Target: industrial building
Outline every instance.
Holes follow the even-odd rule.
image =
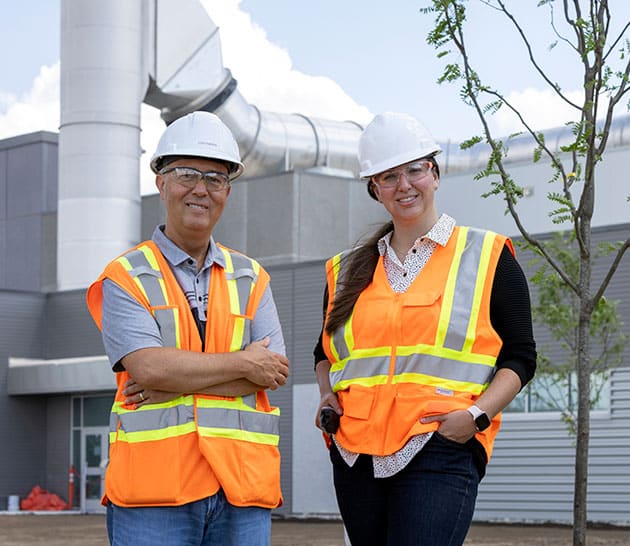
[[[222,219],[214,232],[215,239],[258,259],[268,269],[293,371],[288,384],[269,396],[281,409],[282,484],[285,501],[277,515],[337,517],[338,513],[325,446],[313,422],[319,396],[313,372],[312,351],[321,327],[325,258],[351,245],[385,218],[382,208],[368,197],[363,182],[357,179],[355,153],[360,125],[264,112],[245,102],[228,70],[222,66],[218,30],[195,1],[159,0],[152,4],[119,0],[96,9],[79,0],[62,1],[61,122],[60,133],[41,132],[0,140],[0,432],[5,440],[0,448],[0,504],[38,485],[67,499],[71,466],[76,470],[74,508],[86,512],[101,512],[102,476],[107,460],[108,417],[116,386],[99,334],[85,307],[85,290],[107,261],[149,235],[164,215],[157,195],[139,196],[139,107],[143,101],[160,108],[166,122],[197,108],[216,112],[235,133],[245,161],[246,175],[235,183]],[[524,393],[519,404],[506,414],[487,475],[482,482],[475,515],[476,521],[571,522],[572,512],[574,443],[558,412],[545,411]],[[630,348],[626,348],[622,364],[610,372],[602,400],[592,413],[588,520],[630,526]],[[462,151],[444,144],[438,206],[461,223],[519,236],[500,198],[481,198],[487,187],[472,178],[485,158],[483,147]],[[625,241],[630,234],[629,187],[624,175],[630,156],[630,117],[621,117],[613,124],[608,152],[599,169],[594,241]],[[528,190],[518,207],[530,233],[545,236],[557,229],[548,218],[548,177],[544,163],[532,164],[526,142],[515,139],[510,148],[510,166],[514,178]],[[616,301],[630,336],[630,256],[626,255],[605,295]],[[190,52],[176,48],[178,33],[160,34],[161,22],[188,10],[199,24],[186,39]],[[570,136],[562,129],[548,131],[545,140],[557,149]],[[537,329],[538,346],[552,344],[547,332]],[[600,278],[607,265],[603,260],[593,273]]]

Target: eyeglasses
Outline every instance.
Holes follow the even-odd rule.
[[[404,174],[408,182],[412,183],[418,181],[428,175],[431,171],[433,167],[433,162],[426,160],[414,162],[395,170],[386,171],[373,177],[374,182],[381,188],[395,188],[399,183],[401,175]]]
[[[214,171],[203,172],[192,167],[176,166],[174,167],[166,168],[159,171],[159,175],[171,175],[174,180],[180,185],[190,189],[194,188],[202,179],[208,192],[225,190],[230,184],[230,180],[227,174]]]

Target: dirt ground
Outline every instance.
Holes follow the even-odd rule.
[[[0,512],[0,546],[44,545],[49,546],[108,546],[104,516],[96,515],[24,514],[11,514]],[[469,546],[572,546],[572,532],[570,528],[553,526],[506,525],[492,524],[474,524],[465,543]],[[343,529],[341,522],[337,521],[305,520],[290,520],[274,519],[272,526],[272,546],[344,546]],[[630,546],[630,528],[608,527],[588,530],[586,543],[590,546]]]

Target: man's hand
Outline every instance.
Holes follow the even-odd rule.
[[[130,378],[125,384],[125,388],[122,392],[126,397],[125,404],[132,405],[136,408],[149,404],[153,404],[165,402],[172,400],[180,396],[180,393],[175,393],[150,389],[142,386]]]
[[[267,337],[262,340],[254,342],[245,347],[244,352],[248,358],[248,369],[245,374],[245,378],[254,383],[264,388],[268,388],[274,390],[286,383],[289,373],[289,362],[287,357],[269,350],[270,339]]]

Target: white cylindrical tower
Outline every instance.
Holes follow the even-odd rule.
[[[143,60],[146,11],[149,3],[141,0],[110,0],[103,2],[88,0],[61,0],[61,110],[60,114],[57,279],[58,289],[63,290],[85,287],[96,278],[108,261],[138,242],[140,235],[140,181],[139,174],[141,105],[148,82],[148,73]]]

